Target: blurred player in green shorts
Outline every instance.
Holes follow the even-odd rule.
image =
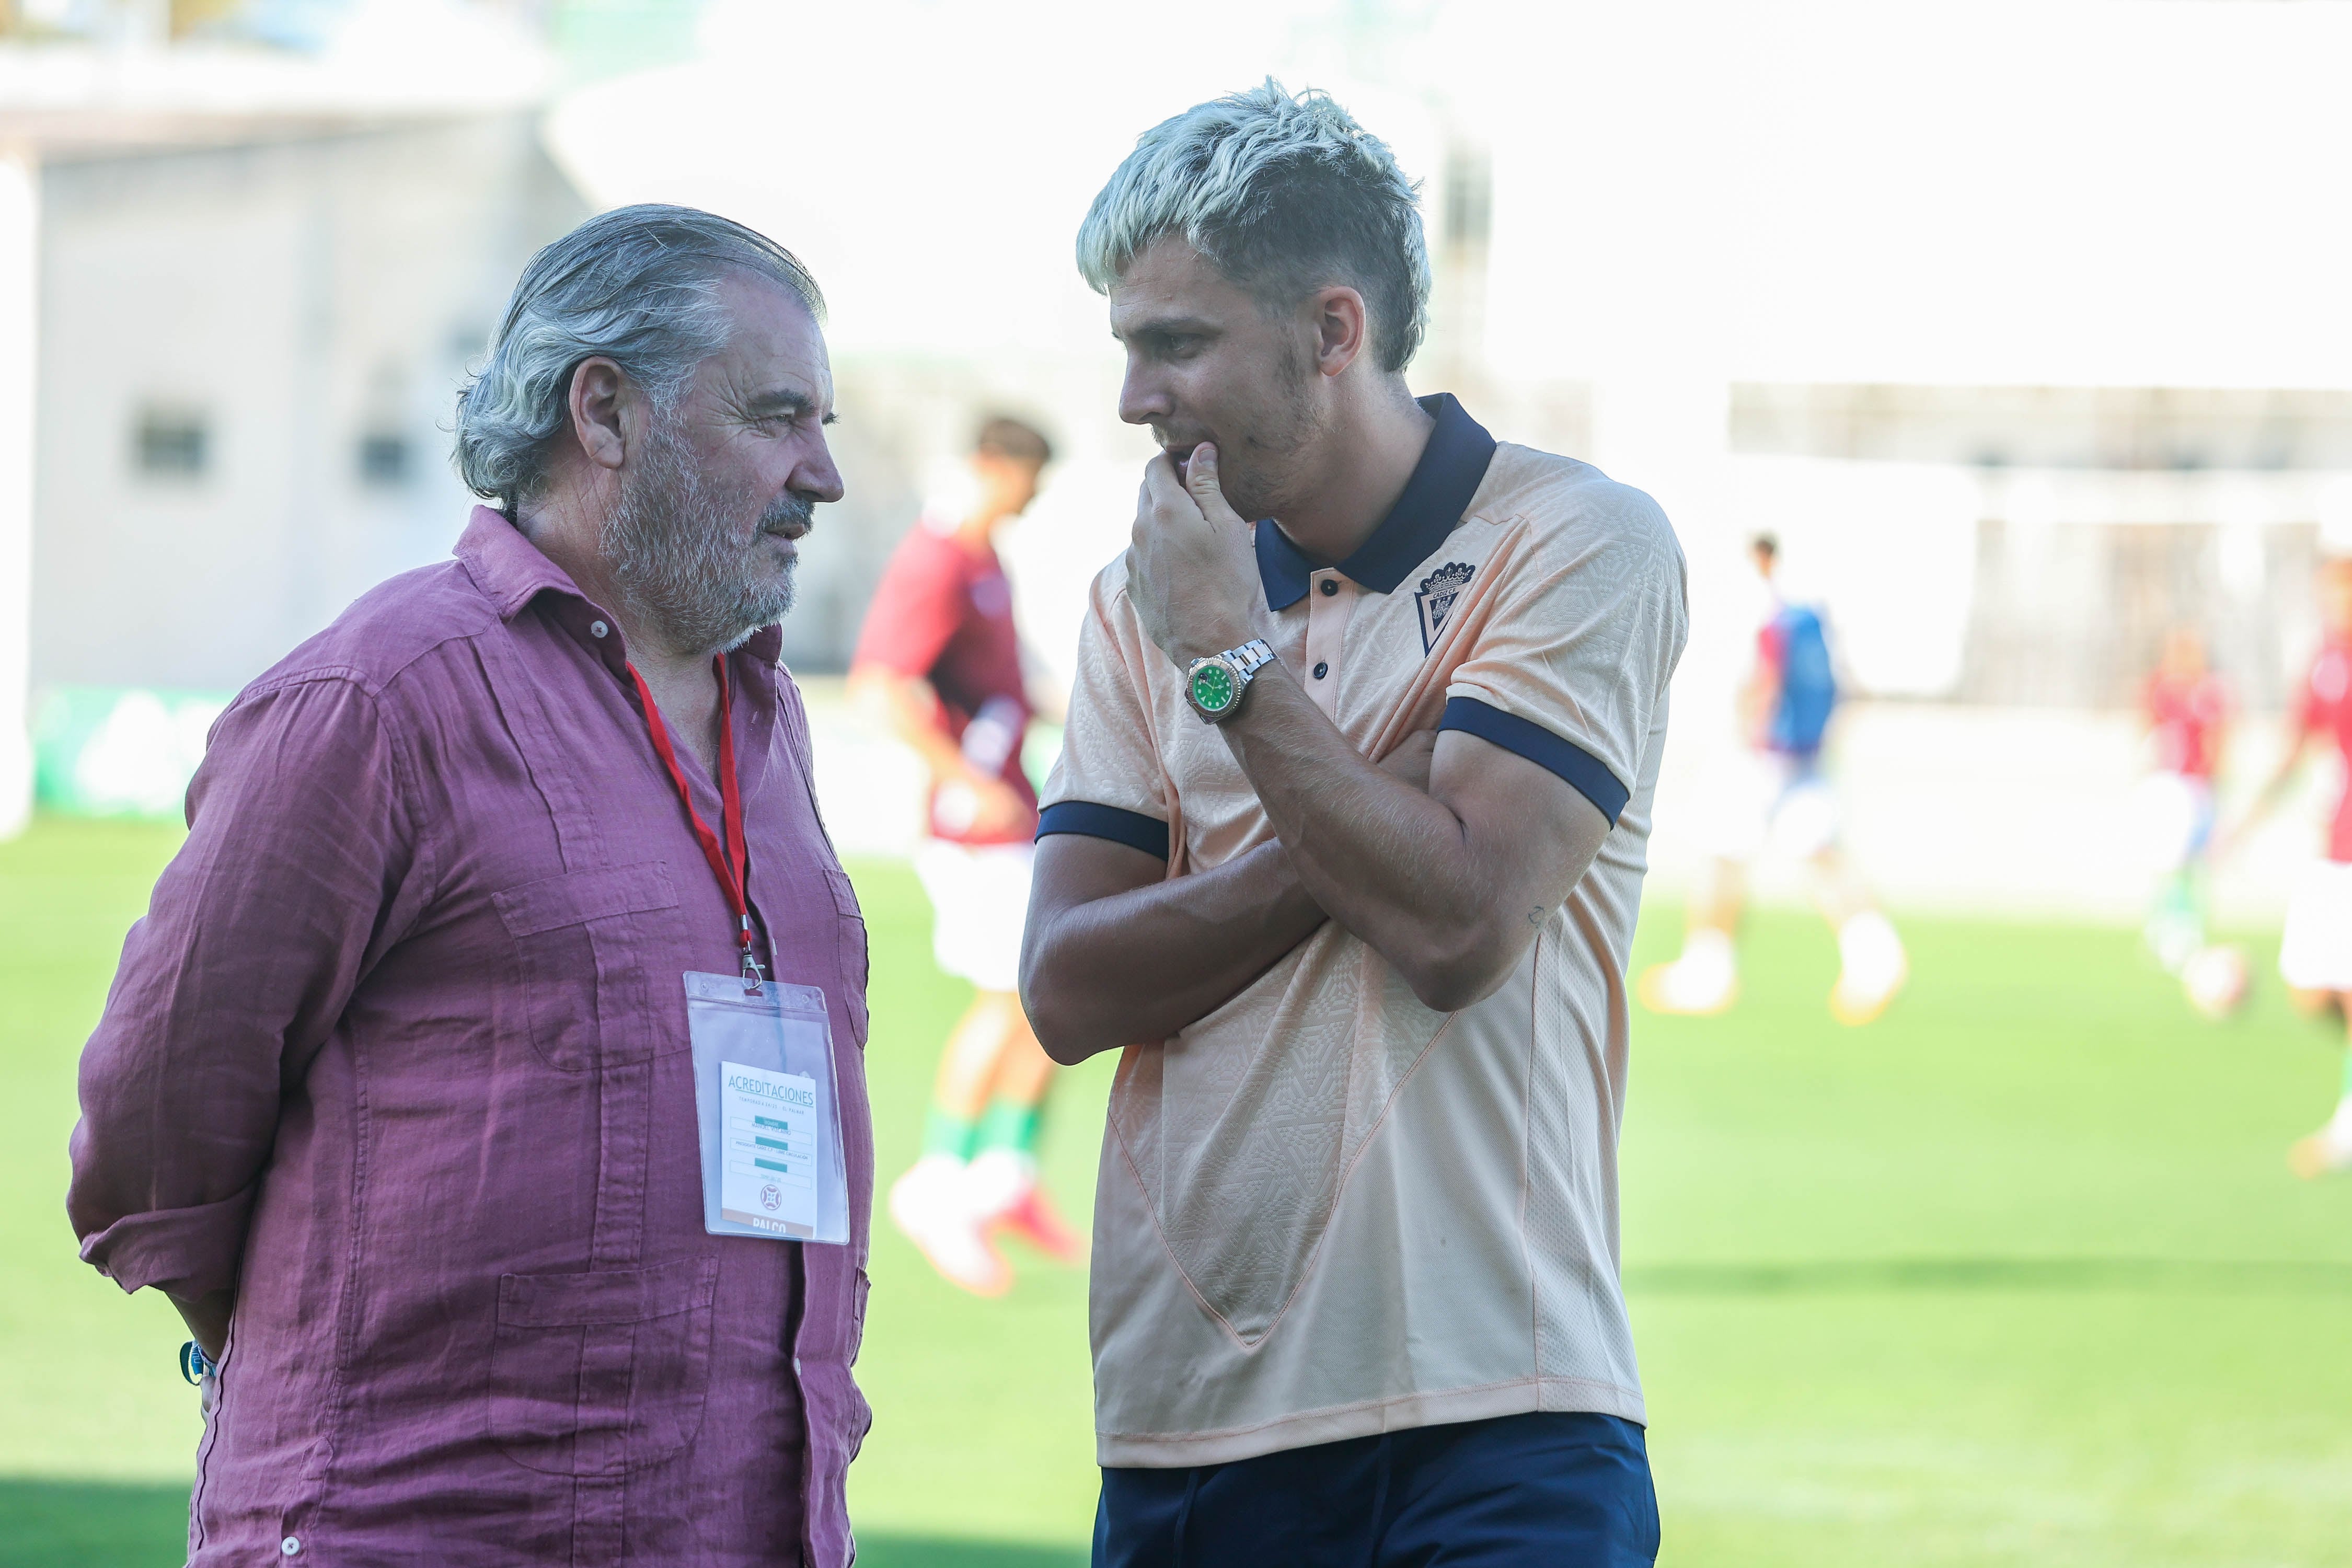
[[[891,1187],[889,1214],[946,1279],[980,1295],[1003,1294],[1013,1276],[988,1233],[1007,1228],[1055,1257],[1074,1261],[1084,1250],[1039,1187],[1034,1150],[1054,1066],[1036,1042],[1015,994],[1037,816],[1034,792],[1022,767],[1023,744],[1032,710],[1023,675],[1010,587],[993,547],[997,531],[1031,504],[1052,451],[1043,434],[1017,420],[997,417],[982,426],[970,463],[974,487],[969,502],[928,510],[895,552],[870,605],[850,675],[852,694],[921,758],[929,775],[928,835],[915,863],[935,912],[934,955],[941,970],[970,981],[978,993],[946,1044],[927,1116],[921,1159]]]
[[[2299,1008],[2313,1016],[2352,1019],[2352,558],[2323,561],[2318,576],[2324,641],[2305,680],[2291,742],[2280,763],[2230,841],[2235,843],[2280,800],[2315,741],[2332,742],[2347,763],[2323,858],[2306,865],[2292,893],[2280,952],[2279,966]],[[2327,1124],[2293,1146],[2288,1159],[2296,1173],[2308,1179],[2352,1168],[2352,1056],[2347,1056],[2342,1097]]]
[[[2245,995],[2246,969],[2239,949],[2208,942],[2209,884],[2215,826],[2215,776],[2225,752],[2232,705],[2227,685],[2210,667],[2204,640],[2193,628],[2177,627],[2166,637],[2159,663],[2144,688],[2141,706],[2155,764],[2133,792],[2132,805],[2136,831],[2159,879],[2143,931],[2146,945],[2168,973],[2179,978],[2193,1007],[2219,1019],[2235,1010]]]

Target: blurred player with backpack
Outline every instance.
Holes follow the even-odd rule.
[[[1706,1016],[1727,1009],[1738,997],[1737,931],[1745,901],[1747,865],[1768,848],[1806,860],[1813,871],[1817,903],[1837,934],[1843,966],[1829,1000],[1833,1016],[1849,1025],[1865,1024],[1879,1016],[1907,979],[1907,960],[1900,938],[1851,870],[1837,842],[1839,810],[1819,758],[1839,694],[1826,630],[1817,610],[1784,600],[1774,583],[1780,546],[1773,536],[1762,533],[1750,542],[1750,556],[1769,596],[1769,611],[1757,635],[1755,661],[1738,700],[1743,750],[1738,767],[1728,771],[1711,818],[1713,860],[1690,905],[1682,954],[1643,973],[1638,991],[1645,1005],[1658,1013]]]

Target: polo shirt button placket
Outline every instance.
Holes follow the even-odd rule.
[[[1337,569],[1326,568],[1315,573],[1313,592],[1307,601],[1307,623],[1304,657],[1309,663],[1306,690],[1317,706],[1337,722],[1337,682],[1332,674],[1343,652],[1346,631],[1354,604],[1354,595],[1341,592],[1348,584]]]

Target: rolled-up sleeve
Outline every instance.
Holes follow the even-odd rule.
[[[68,1211],[86,1260],[130,1291],[151,1286],[189,1299],[235,1285],[251,1208],[277,1133],[281,1106],[336,1025],[363,973],[394,936],[422,880],[404,754],[375,692],[343,674],[309,675],[247,690],[218,722],[189,794],[189,837],[157,883],[147,914],[132,927],[100,1021],[79,1061],[80,1120],[72,1135]]]

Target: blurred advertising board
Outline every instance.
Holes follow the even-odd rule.
[[[36,707],[33,726],[37,803],[44,809],[71,816],[176,818],[181,816],[187,784],[205,751],[207,732],[231,700],[227,693],[130,688],[62,686],[47,689]]]

